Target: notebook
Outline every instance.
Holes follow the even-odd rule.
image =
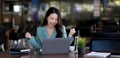
[[[57,38],[53,39],[43,39],[42,49],[41,54],[68,54],[69,53],[70,39],[64,38]]]
[[[106,58],[112,53],[102,52],[95,52],[93,51],[87,54],[85,54],[85,58]]]

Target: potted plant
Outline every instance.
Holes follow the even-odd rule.
[[[86,41],[85,37],[78,37],[77,40],[78,52],[78,54],[84,54],[85,51]]]

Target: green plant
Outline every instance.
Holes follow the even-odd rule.
[[[85,37],[79,37],[78,36],[77,41],[78,48],[85,48],[86,44],[86,40]]]

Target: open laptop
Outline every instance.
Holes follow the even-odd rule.
[[[43,39],[43,42],[41,54],[68,54],[69,53],[70,39],[64,38],[57,38],[53,39]]]

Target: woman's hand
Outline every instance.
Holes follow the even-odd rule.
[[[76,33],[75,28],[71,28],[70,30],[69,37],[70,37],[74,36],[72,35]]]
[[[25,34],[26,39],[27,38],[32,38],[31,34],[28,32]]]

